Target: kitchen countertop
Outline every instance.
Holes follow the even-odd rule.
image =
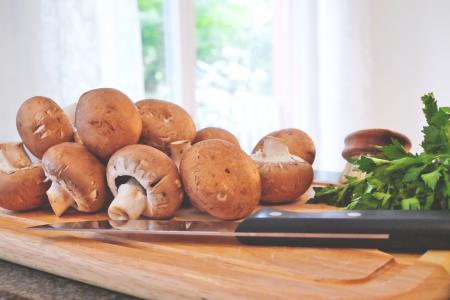
[[[74,300],[81,299],[95,299],[100,300],[104,299],[119,300],[125,300],[138,299],[133,297],[74,281],[25,267],[15,264],[0,260],[0,300],[21,300],[60,299]]]

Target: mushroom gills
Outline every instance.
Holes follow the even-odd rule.
[[[262,149],[257,151],[251,155],[252,159],[257,161],[264,162],[270,162],[274,163],[279,162],[286,162],[293,161],[304,162],[303,159],[290,153],[288,146],[283,143],[282,141],[277,138],[272,137],[268,136],[264,142]]]
[[[48,197],[51,206],[56,216],[60,216],[71,206],[75,203],[75,199],[56,181],[52,181],[50,188],[46,193]]]
[[[155,211],[159,208],[166,207],[168,206],[168,201],[166,191],[170,183],[171,178],[167,175],[155,181],[152,183],[152,187],[147,193],[147,203],[145,211],[144,209],[143,215],[151,218],[155,215]]]
[[[143,213],[146,208],[147,199],[144,190],[136,179],[130,178],[127,182],[122,184],[119,186],[117,195],[112,202],[108,209],[108,214],[110,219],[115,220],[131,220],[138,219],[141,214]]]

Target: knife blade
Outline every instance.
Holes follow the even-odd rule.
[[[256,245],[271,245],[317,247],[333,247],[376,248],[393,251],[408,251],[419,252],[431,249],[450,249],[450,211],[385,211],[381,210],[351,211],[303,212],[293,212],[264,208],[248,218],[240,222],[234,221],[191,221],[169,220],[131,220],[127,221],[111,220],[72,222],[34,226],[27,229],[36,230],[70,231],[114,234],[118,233],[158,235],[204,236],[235,237],[241,243]]]

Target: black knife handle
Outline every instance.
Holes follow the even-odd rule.
[[[240,223],[235,232],[272,232],[295,233],[315,233],[314,237],[303,237],[299,238],[285,237],[236,237],[242,243],[256,245],[271,245],[317,247],[375,248],[392,251],[424,252],[429,249],[450,249],[450,211],[405,211],[383,210],[348,211],[306,212],[290,212],[265,208]],[[344,237],[347,233],[351,237]]]

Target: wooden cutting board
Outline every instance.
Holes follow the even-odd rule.
[[[94,220],[107,218],[105,214],[83,215],[74,213],[58,218],[48,210],[15,214],[0,210],[0,258],[23,265],[79,281],[139,297],[159,299],[339,299],[447,299],[450,294],[450,251],[428,252],[423,255],[411,254],[388,254],[377,250],[297,248],[241,245],[233,239],[178,237],[146,237],[134,235],[111,236],[103,234],[26,231],[25,227],[50,222],[59,222],[79,220]],[[328,206],[299,204],[276,207],[282,209],[299,211],[332,209]],[[179,210],[177,218],[204,219],[210,218],[191,208]]]

